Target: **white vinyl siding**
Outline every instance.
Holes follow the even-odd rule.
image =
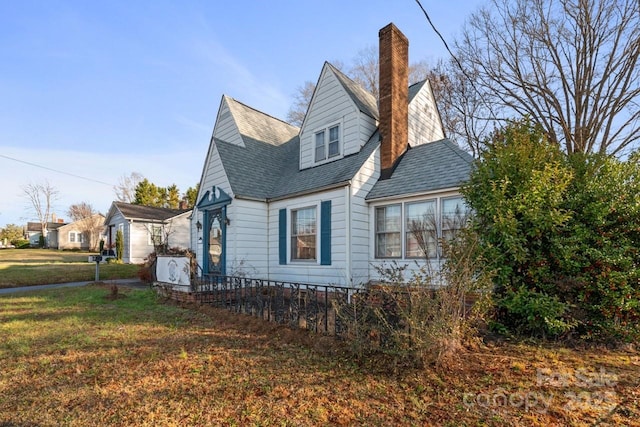
[[[269,279],[314,284],[332,284],[345,285],[349,282],[345,272],[346,262],[345,197],[345,188],[338,189],[269,203],[269,235],[268,239],[269,249]],[[319,257],[314,261],[301,262],[297,261],[290,262],[291,223],[291,214],[292,210],[313,206],[317,208],[317,216],[319,216],[321,202],[331,200],[331,265],[321,265]],[[287,209],[287,264],[279,264],[279,209]],[[317,230],[319,236],[323,230]]]
[[[371,236],[370,235],[370,224],[373,224],[373,219],[370,215],[369,206],[366,202],[365,198],[379,177],[379,150],[377,149],[372,153],[352,180],[352,185],[350,191],[350,210],[351,226],[350,230],[351,236],[351,248],[350,255],[352,282],[355,285],[360,285],[365,283],[369,280]]]
[[[267,227],[268,213],[267,204],[264,202],[235,199],[227,208],[227,216],[231,220],[226,229],[227,234],[226,243],[226,274],[230,275],[263,278],[268,277],[268,232]]]
[[[339,135],[340,139],[339,148],[339,154],[333,156],[325,161],[331,161],[359,152],[360,148],[367,142],[376,129],[377,124],[375,120],[360,112],[353,101],[330,69],[326,65],[322,72],[300,134],[300,168],[305,169],[316,165],[316,133],[333,125],[340,123]],[[327,157],[329,157],[329,149],[334,150],[336,148],[326,147]]]
[[[420,91],[414,97],[409,105],[408,130],[408,142],[411,147],[443,139],[445,136],[440,119],[439,113],[428,80],[422,87]]]
[[[236,145],[244,146],[244,143],[232,113],[229,103],[234,101],[229,99],[225,96],[223,96],[216,121],[213,133],[213,137],[220,140]]]

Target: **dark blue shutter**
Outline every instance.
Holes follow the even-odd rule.
[[[321,265],[331,265],[331,201],[321,201],[320,236],[320,260]]]
[[[287,231],[287,209],[279,209],[279,240],[278,238],[279,245],[279,264],[286,264],[287,260],[287,241],[286,237]]]

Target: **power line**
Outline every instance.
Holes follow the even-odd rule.
[[[40,168],[62,174],[81,179],[113,187],[113,184],[91,178],[86,177],[63,171],[55,169],[45,166],[30,162],[11,157],[0,153],[0,157],[4,158],[21,163]]]
[[[449,54],[453,59],[460,70],[469,82],[475,91],[480,97],[480,99],[494,117],[496,116],[494,112],[492,107],[484,100],[483,94],[479,91],[474,82],[474,80],[468,74],[458,59],[451,50],[448,45],[446,41],[442,35],[433,23],[428,13],[421,3],[420,0],[416,0],[416,2],[421,9],[427,20],[433,30],[441,40],[445,48]]]

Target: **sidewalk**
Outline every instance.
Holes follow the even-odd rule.
[[[94,283],[94,281],[84,281],[80,282],[76,282],[53,284],[39,285],[20,287],[8,288],[0,289],[0,295],[22,292],[34,291],[67,287],[79,287]],[[133,278],[124,279],[102,280],[101,283],[112,284],[117,284],[123,286],[139,289],[144,289],[149,288],[149,285],[144,283],[137,279]]]

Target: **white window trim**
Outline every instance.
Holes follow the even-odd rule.
[[[82,233],[77,231],[72,231],[68,232],[68,242],[71,243],[76,243],[80,244],[84,243],[84,237]],[[73,237],[73,242],[72,239],[72,235]]]
[[[150,246],[154,246],[154,243],[152,237],[154,228],[156,228],[156,227],[160,229],[160,244],[164,244],[164,229],[163,224],[154,224],[152,223],[147,230],[148,244]]]
[[[313,164],[318,165],[331,162],[341,158],[344,156],[344,128],[342,120],[338,120],[327,125],[316,129],[311,134],[312,143],[311,141]],[[336,126],[340,127],[338,131],[339,135],[338,146],[339,144],[338,154],[329,157],[329,144],[330,132],[329,130]],[[321,160],[316,160],[316,135],[321,132],[324,132],[324,144],[325,158]]]
[[[406,209],[405,205],[407,204],[424,201],[436,200],[437,229],[438,241],[442,236],[442,200],[461,198],[464,197],[458,192],[447,191],[447,192],[428,194],[402,199],[387,199],[383,201],[375,202],[370,205],[369,210],[371,221],[373,225],[370,229],[370,259],[376,262],[382,262],[389,260],[412,262],[421,259],[427,260],[427,257],[406,257],[406,220],[405,215]],[[401,204],[401,257],[377,257],[376,238],[376,228],[377,224],[376,217],[376,208],[393,205]],[[443,259],[440,246],[438,243],[437,256],[428,258],[429,261],[435,261]]]
[[[287,206],[287,225],[286,229],[287,247],[287,258],[289,263],[294,264],[320,265],[320,237],[321,233],[320,226],[320,201],[314,201],[316,202],[303,203]],[[292,213],[295,211],[306,208],[315,208],[316,212],[316,250],[315,259],[311,260],[297,259],[293,259],[292,254],[292,247],[291,243],[292,237]]]
[[[374,207],[373,212],[373,231],[374,235],[373,240],[374,258],[380,260],[394,260],[403,259],[404,252],[403,248],[404,244],[404,238],[403,234],[404,227],[402,223],[404,219],[404,215],[405,209],[404,202],[400,201],[401,202],[393,202],[385,204],[380,204]],[[376,212],[377,208],[395,206],[400,205],[400,230],[397,232],[400,233],[400,257],[394,257],[390,256],[388,257],[377,257],[377,219]]]

